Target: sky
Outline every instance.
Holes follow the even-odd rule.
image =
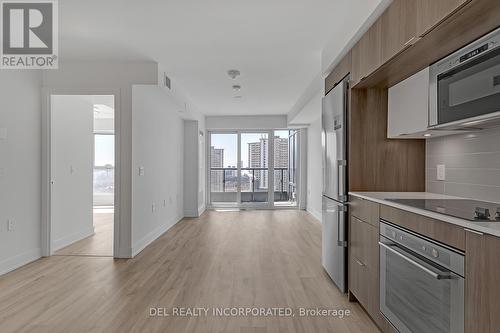
[[[107,164],[114,165],[114,135],[95,135],[95,166],[104,166]]]
[[[224,163],[223,167],[233,166],[237,165],[237,133],[211,133],[211,145],[217,148],[224,148]],[[248,143],[259,142],[260,137],[266,138],[268,133],[241,133],[241,159],[243,163],[243,167],[248,167]],[[275,131],[275,135],[285,138],[288,138],[288,131],[284,130],[279,131]]]

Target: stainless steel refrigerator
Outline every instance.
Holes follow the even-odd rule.
[[[322,105],[322,135],[323,157],[323,186],[322,209],[322,265],[333,281],[342,292],[347,292],[347,199],[347,129],[347,79],[340,83],[323,98]]]

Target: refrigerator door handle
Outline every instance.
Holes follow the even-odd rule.
[[[339,200],[343,201],[347,201],[347,197],[345,191],[345,180],[346,174],[345,169],[346,171],[347,161],[345,160],[339,160],[337,161],[338,175],[338,180],[337,182],[338,186],[338,190]]]
[[[345,211],[340,209],[337,212],[338,216],[337,233],[338,237],[337,238],[337,245],[341,247],[347,247],[347,240],[344,239],[345,231]]]

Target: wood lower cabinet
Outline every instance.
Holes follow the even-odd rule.
[[[350,201],[350,206],[349,204],[351,215],[374,226],[374,227],[378,227],[379,223],[379,207],[380,205],[371,201],[356,197],[351,196]]]
[[[465,273],[465,333],[491,333],[500,331],[500,238],[475,232],[466,230],[466,250]]]
[[[349,230],[350,239],[349,244],[349,291],[351,296],[354,296],[383,332],[394,332],[391,325],[385,319],[380,312],[379,279],[379,249],[378,245],[379,233],[379,228],[365,221],[363,221],[351,215]],[[372,205],[378,205],[375,203],[371,202]]]
[[[416,26],[417,36],[423,36],[429,32],[446,18],[472,0],[414,0],[415,4]]]

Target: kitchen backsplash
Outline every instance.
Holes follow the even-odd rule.
[[[428,139],[426,153],[426,188],[428,192],[450,195],[487,201],[500,202],[500,127],[471,133]],[[444,164],[446,169],[444,181],[437,181],[437,168],[438,164]]]

